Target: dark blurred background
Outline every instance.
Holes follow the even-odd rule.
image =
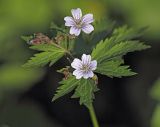
[[[99,122],[101,127],[160,127],[160,80],[157,79],[160,77],[160,17],[160,0],[86,0],[77,1],[79,0],[0,0],[0,127],[81,127],[90,127],[92,126],[87,109],[84,107],[79,105],[78,100],[71,100],[68,95],[60,99],[53,103],[51,101],[59,82],[63,76],[55,71],[66,65],[64,58],[50,68],[44,68],[28,70],[25,70],[20,66],[25,63],[33,53],[28,47],[28,45],[21,39],[21,35],[28,35],[39,32],[48,33],[50,24],[53,21],[59,24],[64,24],[63,18],[68,15],[70,15],[70,9],[80,7],[84,13],[92,12],[94,15],[95,20],[99,21],[103,18],[106,18],[106,20],[115,21],[120,25],[127,24],[130,26],[137,27],[149,26],[149,28],[140,39],[153,47],[145,51],[128,54],[125,58],[126,64],[128,64],[139,74],[132,77],[126,77],[121,79],[117,78],[112,79],[104,76],[99,76],[99,88],[101,89],[96,95],[96,99],[94,103]]]

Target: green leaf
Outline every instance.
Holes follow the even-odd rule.
[[[64,55],[64,52],[44,52],[36,54],[35,53],[34,57],[31,57],[30,61],[29,59],[27,63],[22,66],[26,68],[38,67],[42,67],[49,63],[50,62],[51,63],[50,66],[52,65],[59,59]]]
[[[53,98],[52,101],[54,101],[59,98],[69,93],[73,90],[74,90],[77,85],[79,84],[80,80],[78,80],[74,77],[76,76],[71,76],[67,79],[65,79],[59,83],[61,84],[60,88],[59,86],[57,91],[56,92],[56,93]]]
[[[57,47],[54,45],[43,44],[39,45],[33,46],[31,48],[36,50],[43,51],[45,51],[34,55],[34,57],[31,57],[30,61],[29,59],[27,63],[23,65],[23,67],[28,68],[38,67],[42,67],[49,63],[50,63],[50,67],[52,65],[58,60],[65,54],[65,50],[62,48]]]
[[[95,84],[93,80],[89,79],[84,79],[82,78],[79,83],[79,84],[76,89],[74,94],[73,94],[72,98],[80,98],[80,105],[84,104],[85,106],[89,108],[91,105],[93,101],[94,98],[95,100],[94,92],[98,91],[100,89],[98,89],[96,84]]]
[[[98,64],[98,66],[95,72],[112,77],[131,76],[137,74],[133,72],[129,68],[129,66],[123,65],[121,64],[124,64],[123,60],[123,56],[130,52],[138,51],[150,48],[150,46],[146,45],[142,42],[137,41],[135,40],[131,40],[142,35],[141,33],[142,29],[137,29],[127,28],[127,26],[124,26],[114,30],[112,36],[103,41],[103,40],[99,42],[93,50],[91,56],[92,54],[92,59],[97,60]]]
[[[129,66],[122,65],[122,66],[120,65],[124,62],[121,60],[118,60],[114,61],[110,61],[101,63],[103,64],[98,65],[96,70],[94,71],[103,75],[105,75],[111,77],[115,77],[130,76],[135,75],[136,73],[131,71],[131,69],[129,69]]]
[[[113,31],[113,35],[112,35],[114,39],[115,37],[115,42],[119,42],[127,40],[131,40],[136,38],[142,36],[144,31],[145,31],[147,27],[139,28],[141,29],[128,28],[128,26],[126,25],[121,27],[120,27],[116,29]]]
[[[149,48],[151,47],[149,46],[144,44],[138,41],[128,41],[140,36],[142,32],[142,29],[139,29],[135,30],[131,28],[127,28],[127,26],[124,26],[114,30],[112,36],[103,41],[103,40],[99,42],[93,50],[92,54],[92,58],[97,60],[99,63],[101,59],[103,60],[105,56],[108,57],[116,55],[122,56],[129,52],[137,51],[142,50]]]
[[[136,41],[125,41],[127,42],[122,42],[112,47],[110,50],[106,51],[107,52],[103,54],[105,55],[102,55],[99,57],[100,61],[113,59],[113,58],[117,57],[121,57],[129,52],[144,50],[145,49],[150,48],[150,46],[148,46],[140,42]]]
[[[121,42],[115,45],[116,46],[109,45],[111,44],[111,40],[109,39],[104,40],[106,41],[102,41],[98,44],[97,45],[95,49],[93,50],[92,54],[92,58],[97,60],[99,63],[103,61],[104,60],[110,60],[116,57],[121,57],[129,52],[144,50],[145,49],[150,48],[150,46],[146,45],[141,42],[137,41],[129,41]]]

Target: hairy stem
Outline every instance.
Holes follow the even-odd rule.
[[[89,110],[90,116],[92,121],[93,127],[99,127],[99,126],[95,112],[93,105],[92,104],[89,108]]]

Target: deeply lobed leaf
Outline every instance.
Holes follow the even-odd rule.
[[[129,40],[136,39],[134,38],[138,37],[142,35],[142,32],[144,28],[140,29],[138,29],[128,28],[127,26],[124,26],[120,27],[114,30],[112,35],[111,37],[106,39],[103,42],[103,40],[99,42],[93,50],[92,53],[92,57],[93,59],[97,59],[97,60],[101,58],[97,58],[100,56],[106,53],[106,51],[110,50],[111,48],[120,43],[129,41],[130,42]],[[143,44],[144,46],[148,46],[145,48],[147,48],[151,47]],[[144,49],[143,47],[141,50]],[[139,49],[141,47],[140,45]],[[137,41],[132,41],[135,42]],[[135,49],[134,51],[136,51]]]
[[[99,42],[93,50],[92,54],[92,59],[93,59],[97,60],[98,64],[96,71],[98,73],[106,75],[110,77],[114,77],[129,76],[137,74],[133,72],[129,68],[129,66],[122,65],[120,65],[124,63],[122,61],[123,56],[129,52],[131,52],[143,50],[151,47],[143,43],[135,40],[131,40],[141,35],[140,30],[135,30],[131,28],[129,30],[126,25],[115,30],[114,31],[111,37],[103,41],[103,40]]]

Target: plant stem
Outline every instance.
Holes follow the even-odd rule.
[[[89,109],[90,115],[92,121],[93,127],[99,127],[99,126],[95,112],[93,105],[91,103],[91,106],[87,109]]]

